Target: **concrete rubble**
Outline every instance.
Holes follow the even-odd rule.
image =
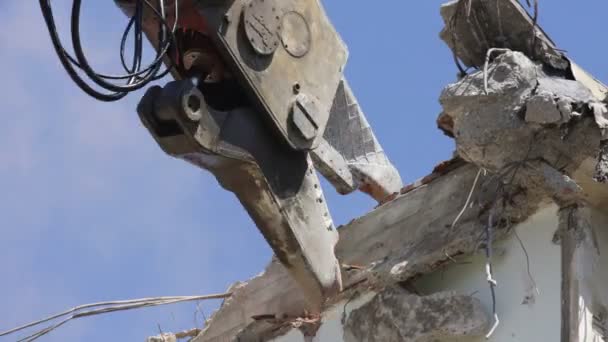
[[[352,312],[345,326],[345,341],[349,342],[368,341],[410,341],[415,342],[434,341],[440,338],[468,337],[483,336],[489,324],[489,320],[478,299],[468,296],[451,293],[439,293],[423,297],[412,294],[399,287],[392,287],[375,296],[373,300]]]
[[[606,104],[602,103],[580,82],[545,74],[542,64],[536,64],[521,52],[506,52],[496,58],[487,71],[487,75],[481,71],[468,75],[458,82],[448,86],[443,92],[440,98],[444,111],[441,115],[447,115],[453,123],[451,130],[455,137],[460,155],[485,167],[496,170],[513,161],[526,159],[527,150],[518,148],[515,142],[532,141],[534,136],[541,133],[548,137],[545,139],[536,139],[534,149],[540,150],[549,147],[553,154],[559,149],[577,158],[581,154],[566,150],[569,146],[584,147],[596,151],[602,138],[602,130],[605,126],[603,114],[606,110]],[[586,121],[594,121],[597,128],[591,137],[579,137],[571,131],[577,128],[569,126],[584,126]],[[487,94],[484,84],[484,77],[488,77]],[[580,141],[571,139],[585,139]]]
[[[444,88],[440,98],[443,110],[438,119],[439,128],[455,139],[458,157],[438,167],[431,176],[404,188],[375,210],[339,229],[340,238],[336,248],[337,257],[343,265],[344,294],[325,303],[328,308],[356,292],[374,291],[378,293],[370,302],[353,311],[345,324],[346,341],[429,341],[441,337],[483,335],[488,325],[488,316],[472,296],[443,293],[420,297],[400,287],[415,277],[432,272],[460,256],[475,254],[484,243],[483,232],[489,220],[495,225],[495,240],[508,235],[512,226],[527,219],[541,206],[552,201],[564,208],[584,202],[597,208],[608,205],[608,186],[597,182],[608,183],[608,89],[563,55],[516,0],[452,1],[442,6],[441,12],[447,25],[440,35],[463,64],[478,69]],[[315,333],[315,320],[308,318],[308,305],[293,281],[279,263],[273,262],[263,274],[233,288],[234,296],[226,301],[194,342],[234,340],[245,341],[265,341],[286,331],[284,327],[304,326],[308,334]],[[487,52],[492,46],[504,49],[487,59]]]
[[[598,112],[605,110],[606,105],[598,99],[580,82],[546,74],[542,64],[535,63],[521,52],[506,52],[497,57],[486,71],[474,72],[446,88],[440,98],[443,109],[442,116],[448,116],[459,153],[466,160],[495,173],[503,171],[516,164],[527,165],[520,170],[516,183],[529,190],[544,186],[544,191],[551,190],[550,197],[556,197],[574,192],[566,184],[564,189],[555,188],[555,178],[546,177],[546,168],[551,167],[566,175],[573,174],[587,158],[596,158],[603,140],[602,122],[598,120]],[[487,90],[484,84],[487,76]]]

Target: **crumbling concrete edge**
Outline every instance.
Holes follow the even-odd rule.
[[[344,342],[373,341],[424,341],[435,339],[462,337],[479,337],[484,335],[490,323],[487,315],[478,299],[471,296],[448,292],[438,293],[427,296],[419,296],[411,293],[399,286],[394,286],[377,294],[370,302],[351,312],[344,328]]]

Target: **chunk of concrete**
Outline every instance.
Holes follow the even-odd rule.
[[[464,159],[491,170],[498,170],[510,163],[526,159],[527,150],[520,145],[532,141],[534,130],[519,115],[525,108],[526,101],[533,93],[538,83],[536,76],[540,68],[521,52],[510,52],[498,56],[488,70],[488,95],[484,88],[484,72],[480,71],[469,75],[459,81],[446,87],[440,97],[440,102],[443,107],[443,114],[451,117],[454,123],[453,130],[459,153]]]
[[[372,301],[358,309],[352,311],[346,323],[344,335],[346,342],[375,341],[387,342],[408,341],[414,342],[433,341],[440,338],[471,337],[483,336],[489,324],[488,316],[484,311],[480,301],[472,296],[460,295],[451,292],[439,293],[423,297],[411,294],[399,287],[395,287],[378,294]]]
[[[575,116],[581,116],[573,109],[577,108],[584,109],[585,106],[593,108],[597,102],[597,99],[587,87],[578,81],[555,77],[539,77],[537,87],[532,95],[526,102],[526,113],[525,118],[527,122],[542,124],[561,124],[569,122]]]
[[[465,159],[492,171],[502,170],[507,165],[533,159],[543,159],[558,169],[566,165],[566,172],[572,171],[590,156],[595,156],[601,137],[601,131],[597,128],[598,124],[590,120],[594,116],[589,109],[601,106],[587,88],[579,82],[546,75],[540,66],[534,63],[521,52],[508,52],[497,57],[488,69],[488,90],[486,95],[484,87],[484,72],[480,71],[469,75],[460,81],[445,88],[440,99],[443,109],[442,116],[448,115],[453,121],[453,132],[460,155]],[[538,125],[531,125],[529,121],[544,124],[560,124],[572,122],[567,132],[556,126],[543,128]],[[599,110],[594,110],[596,122]],[[574,116],[583,118],[573,121]],[[574,114],[580,109],[581,115]]]
[[[229,340],[254,321],[253,317],[270,314],[280,317],[296,317],[301,316],[311,308],[304,297],[297,284],[278,260],[274,259],[263,273],[245,283],[238,283],[232,286],[230,290],[234,295],[227,299],[213,316],[199,336],[192,340],[196,342],[219,342]]]
[[[590,90],[581,83],[575,80],[565,79],[566,78],[544,76],[541,73],[538,82],[538,86],[536,93],[554,94],[552,96],[574,103],[591,103],[597,101],[597,98],[592,94]]]
[[[540,61],[557,69],[566,70],[569,64],[567,60],[547,35],[533,20],[517,0],[463,0],[461,1],[451,1],[441,6],[441,14],[445,23],[445,27],[441,33],[440,38],[451,48],[454,53],[466,66],[481,68],[484,64],[487,50],[496,47],[521,51],[536,61]]]
[[[555,99],[548,93],[533,95],[527,102],[525,118],[526,122],[541,124],[556,124],[562,122],[567,122],[570,118],[570,114],[565,118],[562,114]]]
[[[591,102],[590,106],[594,114],[595,120],[598,125],[602,131],[602,140],[608,139],[608,108],[606,104],[598,102]]]
[[[406,281],[414,276],[430,273],[450,261],[450,256],[473,253],[477,247],[479,235],[487,221],[487,215],[482,206],[495,197],[496,184],[487,177],[480,176],[475,193],[455,228],[451,226],[467,201],[467,196],[479,171],[474,165],[466,165],[450,172],[429,183],[416,188],[353,222],[339,230],[341,235],[335,252],[343,263],[353,265],[369,265],[369,276],[371,283],[386,284]],[[514,199],[506,216],[513,222],[520,222],[534,212],[540,199],[528,196],[523,200]],[[505,230],[497,230],[497,237],[501,237]]]

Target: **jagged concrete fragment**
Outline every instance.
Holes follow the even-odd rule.
[[[569,122],[573,117],[577,117],[582,114],[576,111],[585,106],[590,106],[594,104],[598,101],[587,87],[577,81],[554,77],[540,77],[536,88],[533,95],[526,102],[526,111],[525,118],[527,122],[542,124],[563,124]]]
[[[193,342],[218,342],[229,341],[247,326],[255,321],[253,317],[271,314],[280,317],[295,317],[302,316],[310,307],[297,284],[278,260],[274,259],[263,273],[245,283],[238,283],[232,286],[230,290],[233,294],[230,298],[226,300],[212,317],[203,331]]]
[[[604,143],[608,126],[608,109],[595,95],[601,87],[597,87],[595,92],[581,82],[560,77],[547,75],[540,64],[536,64],[520,52],[508,52],[496,57],[489,67],[487,78],[487,96],[484,81],[484,71],[478,71],[445,88],[440,99],[443,109],[438,121],[450,124],[442,127],[455,137],[458,153],[466,160],[481,166],[493,172],[502,172],[516,166],[517,176],[511,180],[528,191],[541,191],[562,205],[583,199],[595,205],[605,205],[604,196],[598,194],[608,192],[608,188],[592,180],[601,181],[605,179],[607,171]],[[583,190],[579,191],[571,183],[578,184]]]
[[[595,102],[590,105],[595,117],[596,122],[602,131],[602,139],[604,140],[608,139],[608,109],[606,104]]]
[[[449,116],[459,153],[465,159],[489,170],[497,172],[517,163],[541,161],[570,175],[580,167],[584,160],[597,155],[602,135],[598,113],[606,107],[580,82],[545,74],[541,65],[534,63],[521,52],[507,52],[497,57],[488,69],[487,96],[483,71],[476,72],[445,88],[440,99],[443,109],[442,116]],[[527,176],[540,170],[522,168]],[[531,187],[529,180],[524,186]]]
[[[388,342],[409,341],[414,342],[435,341],[443,338],[466,337],[478,337],[484,335],[490,321],[479,300],[471,296],[460,295],[453,293],[439,293],[423,297],[411,294],[399,287],[393,287],[377,295],[372,301],[351,313],[345,326],[345,342]]]
[[[541,93],[531,97],[527,103],[525,118],[527,122],[542,124],[555,124],[569,122],[572,112],[571,107],[568,111],[568,105],[564,102],[557,103],[550,93]]]
[[[544,162],[533,164],[530,165],[538,172],[527,173],[531,179],[526,182],[530,183],[535,181],[541,183],[541,185],[558,205],[563,206],[570,205],[579,201],[582,199],[582,188],[571,178],[548,164]],[[538,180],[534,178],[541,178]]]
[[[479,232],[483,230],[487,222],[487,205],[495,199],[497,185],[490,176],[480,176],[472,199],[456,226],[452,228],[453,223],[467,201],[467,196],[474,184],[479,168],[472,165],[465,165],[403,195],[339,230],[341,235],[336,251],[339,258],[343,263],[355,265],[371,265],[367,272],[374,282],[380,284],[389,284],[396,281],[405,281],[414,276],[431,272],[450,260],[450,256],[473,253],[478,246]],[[542,193],[529,193],[513,196],[509,204],[505,206],[504,217],[513,222],[521,222],[536,210],[537,206],[542,200]],[[499,226],[496,232],[498,238],[505,232]]]
[[[588,88],[578,81],[565,79],[556,77],[540,77],[538,80],[538,85],[533,95],[527,100],[526,107],[526,121],[542,124],[561,124],[569,122],[574,117],[581,116],[580,110],[589,110],[593,111],[596,122],[601,129],[608,128],[608,120],[604,116],[606,106],[599,101]]]
[[[541,159],[553,167],[568,174],[576,173],[583,163],[596,156],[601,141],[608,139],[608,88],[562,54],[517,0],[458,0],[443,4],[441,11],[445,24],[441,37],[464,64],[483,70],[488,50],[492,48],[509,48],[520,52],[503,54],[492,63],[486,75],[481,71],[467,76],[461,81],[446,88],[441,98],[444,109],[438,120],[438,125],[447,135],[455,137],[459,153],[467,160],[494,171],[526,160]],[[602,180],[602,152],[596,167],[595,179]],[[598,131],[592,130],[589,118],[593,118]],[[576,182],[586,183],[583,178]],[[487,87],[483,82],[488,79]]]
[[[521,51],[535,60],[541,61],[557,69],[565,70],[568,66],[568,61],[556,48],[554,43],[534,21],[517,0],[461,0],[449,2],[441,6],[441,14],[445,23],[445,27],[440,36],[456,55],[466,66],[481,68],[484,64],[487,50],[491,48],[509,48],[513,50]]]
[[[469,75],[458,82],[447,86],[443,91],[440,97],[440,102],[444,109],[442,115],[450,117],[453,123],[453,131],[460,155],[467,160],[491,170],[498,170],[508,163],[526,159],[526,149],[519,146],[523,142],[531,142],[534,134],[533,130],[518,116],[524,109],[526,99],[530,97],[537,84],[536,78],[537,66],[521,53],[516,52],[500,55],[488,70],[488,96],[485,91],[483,71]]]
[[[600,100],[594,96],[590,90],[581,83],[577,81],[558,77],[543,77],[541,73],[538,78],[538,88],[536,89],[536,93],[542,93],[553,94],[554,97],[573,103],[582,105],[583,104],[588,104],[596,102]]]

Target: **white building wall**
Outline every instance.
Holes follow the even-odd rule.
[[[515,235],[495,245],[494,276],[498,282],[497,293],[497,312],[501,322],[490,341],[497,342],[560,341],[561,248],[552,241],[558,225],[557,206],[550,206],[541,210],[527,221],[515,228],[529,255],[530,269],[534,282],[528,274],[526,256]],[[457,291],[463,294],[472,294],[481,300],[489,316],[491,312],[491,298],[484,270],[485,258],[481,255],[463,261],[463,264],[453,265],[423,278],[416,282],[416,288],[424,295],[445,291]],[[341,322],[345,303],[340,303],[324,313],[322,326],[315,337],[307,340],[298,329],[294,329],[288,334],[273,340],[277,342],[342,342],[344,334]],[[370,301],[375,294],[367,294],[349,303],[346,307],[346,314]],[[484,338],[465,340],[469,342],[485,341]],[[534,281],[539,289],[535,291]]]
[[[603,338],[608,332],[608,217],[605,212],[598,210],[591,210],[591,220],[592,236],[587,237],[575,253],[576,271],[574,275],[578,281],[580,315],[578,332],[580,342],[604,342]],[[594,321],[594,318],[601,318],[601,321]]]
[[[514,228],[524,245],[529,257],[531,278],[528,274],[526,256],[516,236],[512,234],[510,238],[495,245],[493,264],[494,277],[498,283],[496,290],[497,312],[500,324],[489,341],[495,342],[518,341],[524,342],[541,341],[560,341],[561,303],[561,247],[552,242],[558,226],[557,206],[550,206],[538,212],[528,220]],[[425,294],[442,291],[454,290],[466,294],[472,294],[481,300],[489,315],[492,311],[492,300],[484,269],[485,257],[481,255],[467,261],[471,264],[454,265],[443,271],[439,271],[420,280],[416,287]],[[486,340],[482,338],[477,340],[470,339],[474,342]],[[538,290],[536,292],[534,282]]]
[[[591,289],[593,293],[595,304],[598,310],[604,310],[608,311],[608,212],[608,208],[604,208],[604,211],[596,210],[592,210],[592,226],[594,230],[597,244],[598,261],[591,270],[593,277],[591,277]]]

